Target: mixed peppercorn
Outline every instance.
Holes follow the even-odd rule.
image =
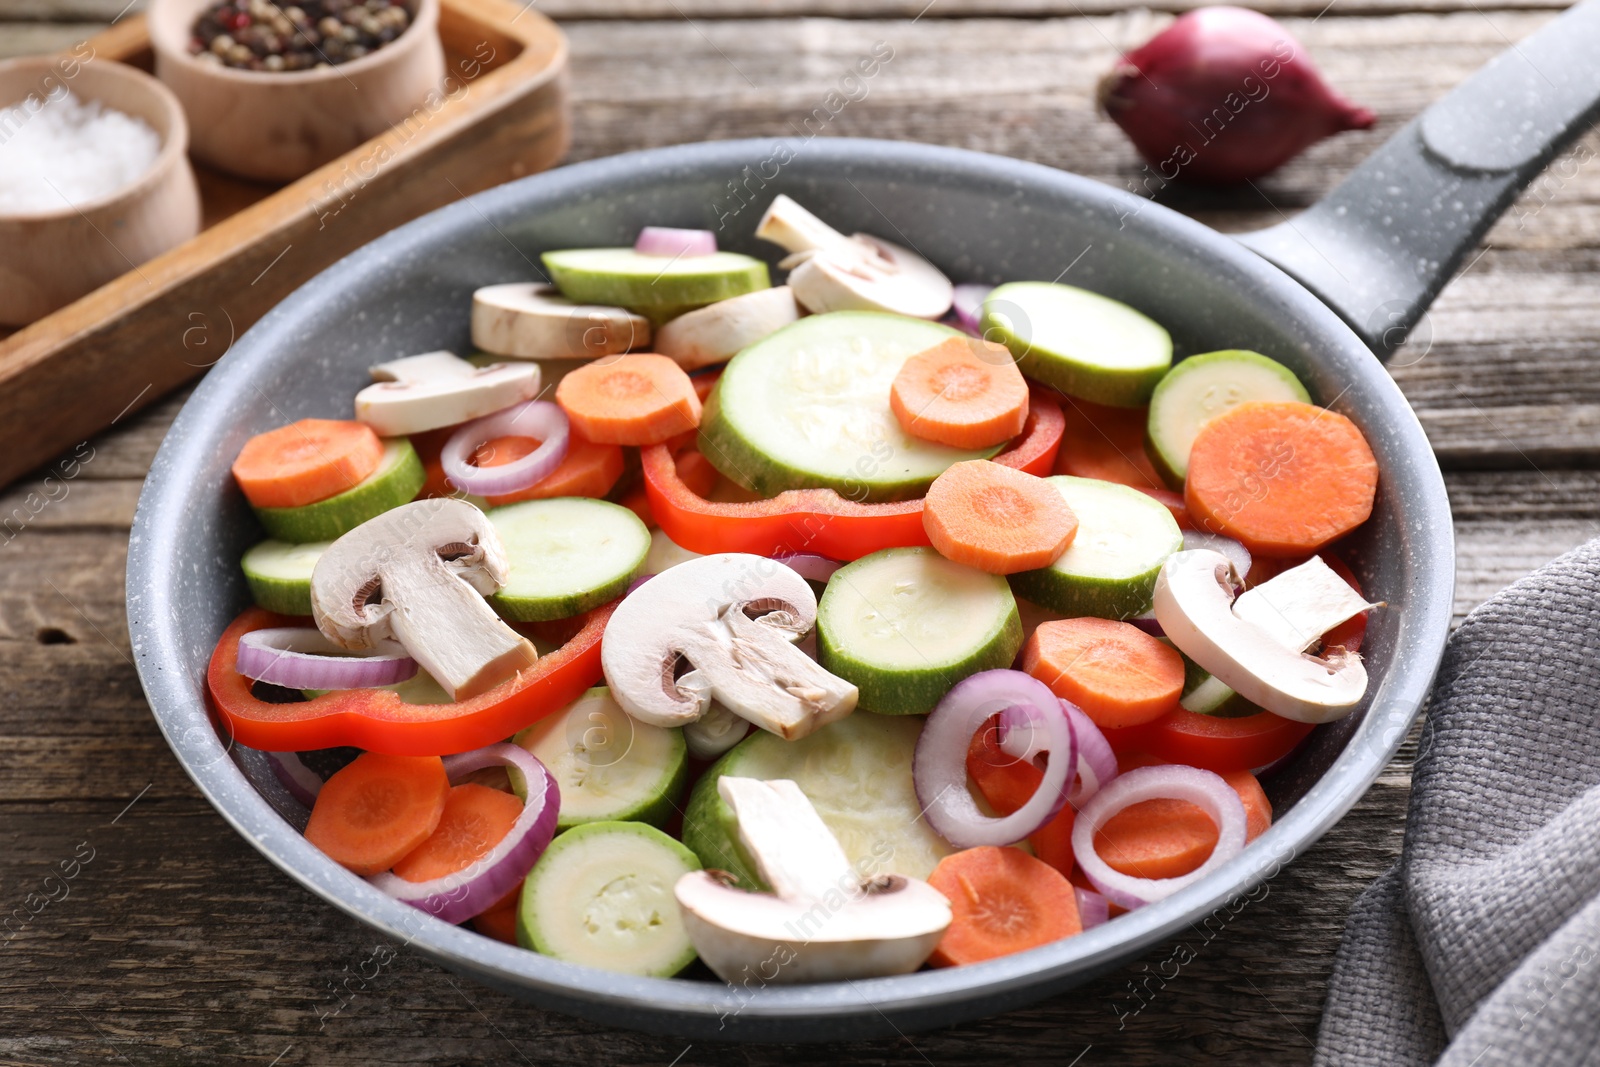
[[[269,0],[223,0],[207,8],[195,22],[189,50],[200,59],[238,69],[271,72],[290,72],[337,65],[363,57],[399,37],[411,24],[412,14],[402,0],[301,0],[297,3],[280,5]]]

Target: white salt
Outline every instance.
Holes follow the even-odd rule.
[[[13,106],[0,109],[0,215],[48,212],[97,200],[136,182],[154,163],[162,147],[158,133],[142,120],[93,101],[85,103],[69,90],[42,99],[36,94]]]

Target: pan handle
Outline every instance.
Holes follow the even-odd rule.
[[[1301,281],[1347,321],[1380,358],[1388,359],[1492,224],[1557,155],[1600,117],[1600,0],[1584,0],[1485,66],[1407,125],[1354,170],[1330,195],[1293,219],[1238,239]]]

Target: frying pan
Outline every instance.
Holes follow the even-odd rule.
[[[1239,900],[1312,843],[1355,803],[1393,754],[1420,708],[1443,651],[1451,612],[1454,563],[1451,517],[1441,475],[1419,423],[1377,357],[1393,349],[1514,194],[1590,121],[1600,96],[1600,67],[1590,60],[1600,36],[1600,0],[1587,0],[1486,68],[1398,133],[1323,202],[1280,226],[1236,240],[1131,194],[1042,166],[948,148],[864,140],[745,140],[651,150],[588,162],[498,187],[426,216],[368,245],[302,287],[241,338],[188,400],[157,456],[139,502],[127,569],[129,624],[142,682],[157,721],[182,765],[220,813],[271,862],[350,915],[460,973],[553,1008],[616,1025],[711,1039],[812,1040],[892,1035],[1007,1010],[1090,979]],[[1389,606],[1375,613],[1364,646],[1372,679],[1367,702],[1346,720],[1323,727],[1269,783],[1278,821],[1238,858],[1184,891],[1079,936],[980,965],[851,983],[742,989],[711,981],[633,978],[566,964],[441,923],[387,897],[309,846],[240,771],[241,751],[217,731],[205,705],[203,672],[216,637],[249,599],[237,560],[261,534],[227,472],[247,437],[303,416],[345,417],[371,363],[425,350],[467,350],[470,293],[483,284],[539,276],[538,253],[551,248],[629,243],[644,223],[717,229],[723,246],[773,259],[750,235],[766,202],[783,191],[844,230],[871,232],[913,246],[959,281],[1058,279],[1126,301],[1169,327],[1180,354],[1227,347],[1258,349],[1290,365],[1318,401],[1351,417],[1369,438],[1381,469],[1376,511],[1347,547],[1368,596]]]

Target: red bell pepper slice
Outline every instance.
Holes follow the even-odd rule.
[[[239,615],[221,636],[209,664],[207,680],[212,703],[232,737],[245,746],[271,751],[302,751],[349,745],[389,755],[419,756],[463,753],[501,740],[571,703],[601,679],[601,637],[616,603],[589,611],[575,635],[529,670],[476,697],[450,704],[412,706],[387,689],[337,690],[305,702],[277,704],[258,699],[252,692],[253,681],[236,670],[240,636],[267,627],[293,625],[298,621],[253,607]]]
[[[679,476],[671,449],[659,444],[641,451],[646,491],[654,518],[669,538],[680,546],[698,553],[743,552],[766,556],[805,551],[838,560],[853,560],[885,548],[929,545],[922,521],[923,500],[876,504],[854,503],[831,489],[788,490],[771,499],[744,503],[711,502],[690,489]],[[1047,392],[1035,388],[1031,395],[1029,416],[1020,437],[994,460],[1041,477],[1051,473],[1065,423],[1059,403]]]
[[[1120,753],[1142,750],[1165,761],[1202,768],[1221,774],[1264,767],[1289,754],[1316,726],[1263,711],[1249,716],[1229,718],[1177,709],[1150,723],[1122,730],[1104,731],[1114,750]]]

